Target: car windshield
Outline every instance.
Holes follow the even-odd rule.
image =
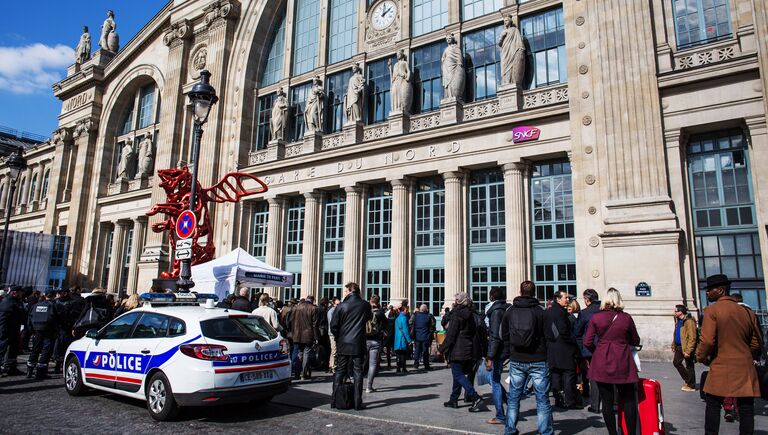
[[[205,337],[221,341],[238,342],[267,341],[276,338],[279,334],[265,321],[259,317],[229,317],[225,318],[210,319],[201,322],[201,328],[202,332]]]

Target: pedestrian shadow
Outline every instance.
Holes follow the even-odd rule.
[[[369,409],[373,409],[382,408],[404,403],[412,403],[431,400],[441,397],[437,394],[425,394],[425,395],[405,397],[388,398],[388,399],[370,401],[365,403],[366,407]]]
[[[387,392],[408,390],[415,389],[423,389],[437,386],[442,384],[434,383],[428,384],[407,384],[390,387],[375,388],[375,392]]]
[[[6,395],[19,394],[30,393],[34,392],[55,389],[59,389],[63,387],[60,385],[55,385],[45,384],[43,385],[37,385],[18,388],[14,388],[8,389],[4,388],[0,391],[0,395]]]
[[[590,416],[586,418],[554,419],[554,428],[564,434],[569,433],[579,433],[586,431],[585,433],[595,433],[594,429],[605,428],[602,418],[598,416]]]

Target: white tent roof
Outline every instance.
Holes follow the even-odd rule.
[[[195,283],[194,291],[201,293],[215,293],[221,298],[234,291],[237,280],[242,285],[250,287],[286,287],[292,285],[292,274],[269,265],[248,254],[245,250],[238,248],[229,253],[214,260],[201,264],[192,267],[192,278]]]

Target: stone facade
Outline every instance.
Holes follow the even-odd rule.
[[[192,127],[185,96],[205,67],[221,100],[213,108],[201,145],[200,182],[207,187],[232,170],[258,174],[270,187],[264,197],[212,208],[217,253],[254,246],[255,210],[262,206],[267,223],[265,261],[282,268],[301,260],[301,296],[321,293],[324,283],[325,205],[330,192],[345,193],[343,247],[339,261],[344,280],[366,281],[371,258],[366,257],[368,202],[372,185],[387,185],[391,196],[391,246],[388,264],[390,300],[415,299],[415,229],[417,183],[426,177],[437,177],[444,187],[444,242],[442,249],[445,303],[474,283],[470,270],[479,251],[470,250],[472,173],[494,167],[502,174],[505,234],[498,264],[504,268],[510,299],[521,280],[533,278],[537,254],[533,248],[532,172],[537,162],[556,160],[570,164],[576,289],[621,289],[649,350],[665,350],[672,326],[668,319],[675,303],[701,308],[696,246],[688,159],[689,138],[724,129],[743,132],[752,165],[750,181],[760,252],[768,252],[768,172],[756,168],[768,158],[768,10],[762,0],[729,0],[730,32],[714,41],[679,49],[671,1],[558,0],[503,1],[502,10],[461,21],[462,0],[448,0],[446,27],[412,38],[414,22],[408,0],[397,1],[401,8],[391,29],[372,31],[365,8],[357,10],[356,54],[345,61],[328,64],[328,20],[320,20],[317,68],[264,85],[260,84],[273,33],[283,14],[287,14],[282,72],[291,70],[296,0],[174,1],[161,10],[119,54],[99,50],[89,61],[71,67],[68,76],[53,87],[62,104],[59,126],[50,141],[29,151],[27,176],[51,172],[46,197],[33,193],[33,201],[12,209],[11,229],[70,235],[69,281],[88,287],[105,286],[111,290],[146,291],[152,279],[168,267],[167,238],[150,230],[159,219],[143,217],[150,205],[164,200],[163,190],[150,177],[116,181],[113,166],[126,138],[140,139],[148,131],[155,137],[155,170],[189,162]],[[275,141],[261,148],[254,143],[260,97],[359,65],[363,67],[402,50],[407,54],[452,32],[460,39],[475,30],[501,25],[504,15],[518,20],[559,7],[564,29],[567,82],[503,90],[483,101],[445,104],[424,113],[396,114],[381,122],[291,142]],[[303,249],[300,257],[287,251],[290,203],[303,199]],[[511,130],[517,126],[534,126],[541,131],[537,140],[517,142]],[[646,281],[653,290],[650,298],[634,295],[637,283]],[[136,119],[152,98],[154,114],[145,122]],[[329,0],[319,0],[320,15],[330,14]],[[126,112],[133,110],[132,126],[123,125]],[[768,256],[761,255],[758,266],[768,270]],[[765,303],[765,281],[762,277],[759,300]]]

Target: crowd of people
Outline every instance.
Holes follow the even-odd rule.
[[[516,434],[521,400],[535,396],[539,434],[553,434],[553,410],[583,409],[602,416],[609,434],[617,434],[622,422],[617,420],[617,406],[620,402],[627,434],[634,434],[638,419],[637,386],[640,380],[637,354],[642,342],[631,315],[625,311],[622,296],[614,287],[607,290],[602,301],[596,289],[583,290],[580,300],[558,290],[544,307],[536,297],[536,284],[525,280],[510,304],[503,288],[492,288],[486,308],[480,310],[465,291],[455,294],[453,306],[445,311],[440,323],[445,332],[438,347],[437,321],[424,304],[412,312],[406,299],[385,307],[377,294],[364,301],[358,283],[347,283],[341,298],[322,299],[316,304],[313,296],[282,302],[244,287],[220,302],[217,307],[257,314],[290,341],[294,380],[311,380],[313,369],[332,373],[331,407],[335,407],[341,385],[352,379],[354,409],[365,409],[362,395],[375,392],[374,381],[384,361],[390,370],[394,353],[396,374],[408,374],[408,360],[412,359],[412,370],[430,371],[436,362],[449,364],[452,382],[445,408],[457,409],[462,395],[470,413],[485,410],[483,398],[475,388],[475,377],[481,377],[490,385],[494,416],[486,421],[491,425],[504,425],[506,434]],[[752,433],[754,426],[754,398],[761,395],[754,363],[764,355],[762,332],[753,311],[735,294],[730,294],[730,281],[723,274],[707,278],[707,297],[711,305],[703,311],[699,325],[683,303],[674,307],[673,362],[683,381],[682,390],[690,393],[700,388],[706,401],[706,434],[718,434],[721,408],[726,408],[725,420],[732,421],[738,409],[741,434]],[[140,305],[136,294],[119,299],[98,288],[83,299],[78,288],[42,292],[13,285],[0,295],[0,353],[2,376],[24,375],[16,366],[18,352],[29,352],[26,376],[42,379],[48,376],[49,360],[55,363],[54,372],[61,372],[65,350],[71,341]],[[710,366],[706,377],[696,385],[695,361]],[[502,379],[506,366],[509,378]]]

